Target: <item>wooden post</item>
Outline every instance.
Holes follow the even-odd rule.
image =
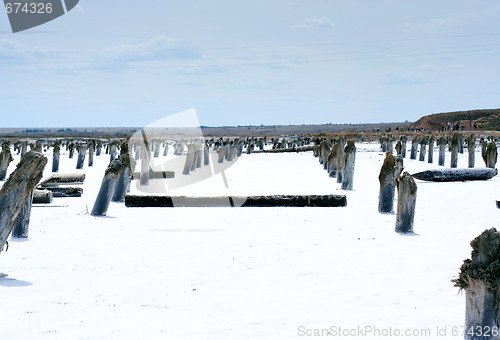
[[[458,157],[459,143],[460,138],[458,133],[454,133],[451,142],[451,162],[450,167],[453,168],[457,168]]]
[[[165,142],[164,150],[163,155],[165,158],[168,154],[168,152],[169,146],[167,142]]]
[[[192,144],[188,144],[188,150],[187,152],[185,165],[183,170],[183,174],[185,175],[189,175],[190,171],[192,170],[193,162],[194,162],[195,154],[194,145]]]
[[[431,135],[428,140],[428,163],[431,164],[433,163],[434,145],[434,137],[435,136]]]
[[[59,168],[60,154],[60,143],[61,142],[57,141],[54,143],[53,150],[53,155],[52,168],[52,172],[58,172]]]
[[[123,170],[123,165],[120,159],[114,159],[108,166],[101,184],[101,186],[91,213],[92,216],[105,216],[110,203],[113,196],[115,187],[120,175]]]
[[[379,196],[379,200],[378,211],[381,213],[390,213],[393,211],[393,207],[395,188],[395,183],[396,161],[394,157],[390,152],[386,152],[386,157],[380,171],[379,178],[380,187]]]
[[[486,149],[485,154],[483,157],[486,167],[494,169],[496,164],[498,155],[497,148],[495,142],[491,141],[493,142],[488,143]]]
[[[42,177],[44,168],[47,163],[47,159],[41,154],[36,152],[30,151],[23,157],[17,166],[15,171],[13,172],[0,190],[0,221],[0,252],[2,251],[9,235],[14,227],[17,219],[26,201],[31,194],[33,190]]]
[[[472,240],[470,244],[473,249],[470,259],[465,260],[460,269],[459,278],[452,280],[456,286],[465,291],[466,295],[466,303],[464,339],[499,339],[497,331],[500,326],[500,288],[498,282],[498,255],[500,252],[500,234],[495,228],[491,228]],[[489,336],[484,336],[486,331]]]
[[[102,149],[102,141],[100,140],[97,141],[96,150],[96,156],[100,156]]]
[[[404,159],[406,156],[406,150],[407,136],[403,136],[405,135],[401,136],[400,135],[400,139],[402,143],[402,152],[401,154]]]
[[[416,136],[414,136],[412,140],[411,151],[410,155],[410,159],[415,160],[416,160],[416,157],[418,145],[418,137]]]
[[[379,139],[379,140],[381,147],[381,151],[385,153],[386,151],[387,153],[387,140],[388,140],[386,136],[381,136]]]
[[[204,164],[205,166],[209,165],[210,161],[210,153],[209,146],[207,142],[205,142],[204,145]]]
[[[460,133],[459,136],[459,153],[462,154],[464,153],[464,143],[463,134]]]
[[[420,148],[419,161],[425,161],[426,147],[428,142],[428,138],[429,137],[425,136],[421,138],[420,143]]]
[[[109,146],[110,162],[114,160],[117,156],[117,147],[119,143],[117,140],[112,140],[114,141],[111,141]]]
[[[218,163],[223,163],[225,156],[225,152],[226,148],[222,146],[221,148],[220,146],[218,150],[217,148],[218,158]]]
[[[137,161],[141,159],[141,148],[140,144],[136,141],[134,144],[135,154],[134,159]]]
[[[412,176],[407,172],[406,172],[396,181],[398,189],[398,198],[397,209],[396,224],[395,231],[399,233],[413,233],[413,227],[415,211],[416,198],[417,190],[417,186]]]
[[[0,179],[1,181],[5,180],[7,171],[9,165],[13,160],[10,149],[10,142],[4,141],[1,146],[2,147],[2,151],[0,154]]]
[[[395,148],[397,155],[402,155],[402,145],[401,141],[398,141],[395,147]]]
[[[403,159],[401,155],[396,155],[398,156],[395,156],[396,163],[395,168],[395,173],[394,177],[397,178],[400,176],[404,168]]]
[[[342,175],[344,164],[344,156],[345,140],[345,136],[341,135],[338,142],[339,146],[337,156],[337,183],[342,183]]]
[[[30,194],[26,200],[24,205],[21,210],[16,223],[12,231],[12,237],[17,238],[28,238],[30,217],[33,199],[33,194],[34,190],[32,190]]]
[[[344,163],[341,188],[344,190],[353,190],[353,181],[355,164],[356,150],[355,146],[354,141],[348,141],[346,146],[344,150]]]
[[[438,162],[439,166],[444,166],[445,164],[445,154],[447,142],[447,139],[443,136],[438,139],[439,151],[439,155]]]
[[[43,147],[40,141],[38,139],[35,144],[35,151],[43,154]]]
[[[468,167],[470,168],[474,168],[475,164],[475,143],[476,139],[474,134],[472,134],[467,138],[466,143],[467,141],[468,155]]]
[[[88,151],[89,155],[88,162],[88,166],[91,167],[93,166],[94,158],[95,141],[91,140],[88,143]]]
[[[122,164],[122,170],[119,174],[118,180],[115,186],[113,195],[111,200],[114,202],[124,202],[126,193],[129,191],[130,186],[131,178],[134,172],[135,166],[135,160],[130,157],[129,149],[128,144],[130,139],[126,139],[121,145],[120,152],[120,160]]]
[[[75,144],[73,142],[69,142],[68,147],[69,153],[69,157],[70,159],[73,158],[75,148]]]
[[[85,144],[81,143],[80,142],[78,146],[77,144],[77,149],[78,153],[76,169],[83,169],[86,153],[87,148]]]
[[[27,152],[27,142],[23,142],[21,148],[20,158],[22,159]]]
[[[337,165],[337,157],[339,145],[338,143],[335,143],[332,147],[328,156],[327,162],[328,167],[329,177],[334,178],[336,177]]]
[[[158,140],[154,140],[156,141],[153,141],[153,156],[154,158],[158,158],[159,157],[160,147],[160,142]]]
[[[149,185],[150,158],[151,154],[150,156],[149,144],[146,137],[144,133],[143,134],[143,143],[141,143],[141,152],[140,150],[141,158],[141,174],[140,179],[139,181],[140,185]]]

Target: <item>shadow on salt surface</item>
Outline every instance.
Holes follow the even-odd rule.
[[[31,283],[26,281],[14,279],[13,278],[1,277],[0,280],[0,286],[11,287],[23,287],[30,286],[33,284]]]

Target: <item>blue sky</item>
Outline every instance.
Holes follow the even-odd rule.
[[[500,107],[500,4],[496,1],[426,1],[395,0],[391,1],[278,0],[230,1],[104,1],[80,0],[79,6],[58,19],[28,31],[12,34],[6,13],[0,10],[0,127],[54,127],[143,126],[174,113],[195,107],[202,125],[230,125],[352,123],[416,120],[423,115],[448,111]]]

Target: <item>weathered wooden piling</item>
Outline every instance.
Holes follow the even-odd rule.
[[[30,217],[33,199],[33,194],[34,190],[32,190],[25,202],[18,217],[15,225],[12,231],[12,237],[17,238],[28,238]]]
[[[184,176],[185,175],[189,175],[189,174],[191,171],[192,170],[195,157],[195,148],[194,144],[188,144],[188,148],[187,152],[186,159],[183,171]]]
[[[115,140],[114,140],[112,141],[111,141],[109,146],[110,162],[114,160],[117,157],[118,153],[118,145],[120,144],[119,141]]]
[[[431,164],[433,163],[434,147],[434,136],[432,135],[430,135],[428,141],[428,163]]]
[[[52,172],[58,172],[59,168],[60,154],[60,142],[58,141],[56,141],[53,146],[53,155],[52,168]]]
[[[411,150],[410,155],[410,159],[415,160],[416,160],[417,150],[419,142],[419,138],[416,136],[414,136],[412,140]]]
[[[11,174],[3,186],[0,191],[0,252],[2,251],[9,235],[14,227],[17,219],[28,198],[35,187],[42,177],[44,168],[47,163],[47,159],[41,154],[36,152],[30,151],[23,157],[17,166],[15,171]]]
[[[420,143],[420,148],[419,161],[425,161],[426,149],[426,148],[428,141],[429,136],[425,136],[421,138]]]
[[[496,145],[496,143],[492,141],[493,142],[488,143],[485,151],[485,155],[483,157],[486,167],[494,169],[497,161],[498,153]]]
[[[471,259],[466,259],[461,266],[458,278],[451,281],[461,290],[465,290],[466,296],[466,303],[464,339],[472,340],[485,339],[499,339],[498,332],[500,324],[500,233],[494,228],[486,230],[469,243],[473,249],[471,255]]]
[[[407,140],[407,136],[403,135],[401,137],[400,135],[400,140],[402,144],[401,154],[404,159],[406,156],[406,148]]]
[[[27,152],[27,142],[23,142],[21,146],[21,151],[20,156],[21,160]]]
[[[87,148],[87,146],[83,143],[79,143],[77,146],[77,150],[78,152],[76,169],[83,169],[85,159]]]
[[[205,142],[204,145],[204,165],[207,166],[209,165],[210,161],[210,153],[209,146],[207,142]]]
[[[399,233],[413,233],[413,228],[415,211],[417,188],[416,182],[408,172],[406,172],[396,180],[398,191],[398,196],[397,211],[395,231]]]
[[[217,149],[218,159],[218,163],[223,163],[225,157],[226,149],[225,147],[220,147]]]
[[[124,202],[125,196],[129,190],[132,177],[135,167],[135,160],[130,157],[129,149],[128,144],[129,140],[127,138],[121,145],[119,158],[122,164],[122,169],[115,186],[114,192],[111,200],[114,202]]]
[[[451,158],[450,167],[453,168],[457,168],[458,157],[459,145],[460,137],[458,133],[454,133],[451,140]]]
[[[339,146],[337,156],[337,174],[336,179],[337,177],[337,183],[342,183],[342,176],[344,165],[344,158],[345,138],[342,134],[339,138],[338,142]]]
[[[5,180],[7,171],[9,165],[13,160],[10,149],[10,142],[6,141],[3,141],[1,147],[2,147],[2,151],[0,154],[0,180]]]
[[[150,160],[151,154],[150,155],[149,144],[146,137],[144,133],[143,134],[143,141],[140,145],[141,151],[140,150],[141,158],[141,174],[140,178],[139,183],[144,186],[149,184]]]
[[[442,137],[439,137],[437,142],[439,147],[439,151],[438,162],[439,166],[444,166],[445,164],[445,154],[447,142],[447,140],[444,136],[440,136]]]
[[[379,176],[380,189],[379,194],[379,200],[378,211],[381,213],[390,213],[393,211],[393,207],[395,188],[395,183],[396,161],[394,156],[390,152],[386,152],[386,157],[381,168]]]
[[[118,181],[119,177],[123,170],[123,165],[120,159],[115,159],[109,164],[107,168],[98,194],[91,213],[92,216],[105,216],[110,203],[113,196],[117,181]]]
[[[474,134],[472,134],[466,139],[468,151],[468,167],[470,168],[474,168],[475,164],[475,149],[476,139]]]
[[[166,141],[165,144],[163,153],[163,157],[166,157],[168,155],[169,145]]]
[[[91,140],[88,143],[88,152],[89,156],[88,161],[88,166],[91,167],[93,166],[94,159],[95,141]]]
[[[397,156],[398,155],[402,155],[402,145],[401,141],[398,141],[396,144],[395,148]]]
[[[348,141],[346,146],[344,150],[344,164],[342,178],[342,183],[341,188],[344,190],[353,190],[353,182],[355,165],[356,149],[354,141]]]
[[[67,147],[69,151],[69,157],[70,159],[73,158],[75,149],[75,144],[72,142],[68,142]]]
[[[464,139],[463,134],[460,133],[459,136],[459,150],[458,150],[460,154],[463,154],[464,152]]]
[[[336,177],[337,165],[337,156],[339,147],[339,143],[335,143],[332,147],[328,156],[327,163],[329,175],[329,177],[334,178]]]
[[[102,149],[102,141],[100,140],[97,141],[96,150],[96,156],[100,156]]]

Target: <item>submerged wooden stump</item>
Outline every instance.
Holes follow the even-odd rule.
[[[428,143],[428,163],[431,164],[433,163],[434,147],[434,136],[431,135],[429,138]]]
[[[410,154],[410,159],[415,160],[416,160],[417,150],[419,142],[418,137],[414,136],[412,140],[412,142]]]
[[[33,194],[34,190],[32,190],[30,194],[26,200],[24,205],[19,215],[16,223],[12,231],[12,237],[17,238],[28,238],[30,217],[33,200]]]
[[[476,139],[474,135],[472,134],[467,138],[468,158],[468,167],[470,168],[474,168],[475,164],[475,141]]]
[[[379,178],[380,187],[379,196],[379,200],[378,211],[381,213],[390,213],[393,211],[393,207],[395,188],[395,183],[396,161],[394,156],[390,152],[386,152],[386,157],[380,171]]]
[[[452,138],[450,146],[451,146],[451,158],[450,167],[453,168],[457,168],[458,156],[459,147],[459,143],[460,137],[458,133],[454,133]]]
[[[439,152],[438,165],[440,166],[444,166],[445,164],[445,154],[447,142],[447,139],[444,137],[440,137],[438,140]]]
[[[342,183],[341,188],[344,190],[353,190],[353,182],[355,163],[356,152],[356,148],[353,141],[348,141],[346,146],[344,150],[344,165],[342,179]]]
[[[47,159],[41,154],[30,150],[20,161],[15,170],[10,176],[3,186],[0,191],[0,252],[2,251],[9,235],[14,227],[17,219],[28,198],[35,187],[42,177],[44,168],[47,163]]]
[[[94,158],[94,156],[95,142],[92,140],[88,142],[88,152],[89,156],[88,161],[88,166],[91,167],[93,166]]]
[[[460,269],[459,277],[453,280],[455,286],[466,292],[466,305],[464,339],[499,339],[498,331],[500,324],[500,234],[495,228],[491,228],[472,240],[470,244],[473,249],[470,259],[465,260]],[[485,336],[486,331],[490,336]]]
[[[337,155],[337,173],[336,177],[337,179],[337,183],[342,183],[342,177],[344,165],[344,156],[345,140],[345,136],[341,135],[338,142],[339,146],[338,152]]]
[[[92,216],[105,216],[113,195],[115,187],[120,175],[123,170],[123,165],[120,159],[115,159],[109,164],[107,168],[98,194],[91,213]]]
[[[495,142],[491,142],[489,143],[488,143],[485,151],[485,155],[483,156],[484,162],[485,160],[486,167],[494,169],[496,164],[498,155],[497,148]]]
[[[336,177],[337,167],[337,157],[338,153],[339,145],[338,143],[335,143],[332,147],[328,156],[327,163],[328,167],[329,177],[334,178]]]
[[[7,171],[9,165],[13,160],[10,149],[10,143],[8,142],[3,142],[2,145],[2,151],[0,154],[0,180],[5,180]]]
[[[417,185],[411,175],[406,171],[401,177],[397,179],[398,195],[397,213],[396,220],[396,224],[395,231],[401,233],[413,233],[413,228],[415,209],[417,189]]]
[[[422,138],[420,142],[420,148],[419,161],[425,161],[425,159],[426,149],[428,141],[428,137],[426,136]]]
[[[60,142],[56,142],[53,147],[53,157],[52,168],[52,172],[58,172],[59,168],[60,154]]]

